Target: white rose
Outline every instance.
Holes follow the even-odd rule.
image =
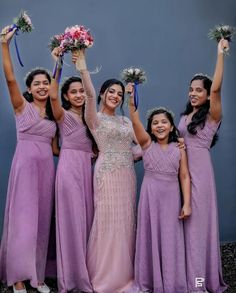
[[[222,26],[222,29],[226,31],[229,30],[229,25],[226,25]]]
[[[85,39],[84,44],[87,48],[88,47],[90,43],[88,42],[90,41],[86,40]]]
[[[137,76],[141,71],[141,70],[137,68],[136,67],[134,71]]]

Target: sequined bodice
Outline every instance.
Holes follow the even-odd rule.
[[[98,146],[99,152],[98,163],[99,167],[97,171],[97,178],[99,181],[105,172],[109,172],[121,167],[133,168],[133,163],[132,142],[134,138],[133,133],[132,125],[128,118],[121,116],[110,116],[102,113],[98,113],[98,125],[95,129],[91,131],[95,139]]]
[[[107,155],[112,154],[115,156],[120,156],[123,158],[126,153],[125,162],[128,158],[133,160],[132,153],[132,149],[133,133],[132,126],[128,118],[121,116],[110,116],[102,113],[98,113],[99,124],[97,128],[94,130],[92,132],[94,136],[101,154],[105,154]]]

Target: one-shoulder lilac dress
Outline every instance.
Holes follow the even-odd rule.
[[[36,109],[31,103],[26,102],[25,108],[21,114],[16,115],[17,143],[9,177],[8,190],[6,202],[5,214],[0,256],[0,279],[7,282],[9,286],[19,281],[30,280],[32,286],[37,287],[39,282],[44,281],[51,216],[54,196],[54,164],[51,143],[56,131],[56,126],[55,122],[42,118]]]

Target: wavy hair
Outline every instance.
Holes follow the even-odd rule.
[[[108,79],[110,80],[106,80],[102,85],[97,99],[97,104],[99,105],[101,101],[101,95],[105,93],[105,91],[113,85],[116,84],[116,85],[120,85],[122,89],[122,100],[120,106],[120,110],[123,116],[124,116],[123,104],[124,104],[125,89],[124,85],[120,80],[114,79]]]
[[[209,112],[210,106],[210,102],[208,99],[204,104],[200,106],[197,112],[193,115],[190,123],[188,124],[187,129],[190,134],[195,135],[197,134],[197,127],[199,127],[202,129],[204,128]],[[201,74],[197,74],[191,79],[190,84],[195,80],[200,80],[203,82],[203,86],[206,91],[207,91],[207,95],[210,96],[212,81],[207,75]],[[187,102],[185,110],[181,114],[181,116],[190,114],[193,110],[193,106],[192,106],[190,101]],[[216,143],[218,139],[218,134],[216,133],[213,138],[211,145],[212,148]]]

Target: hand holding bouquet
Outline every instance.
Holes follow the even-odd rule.
[[[222,39],[226,40],[229,42],[231,42],[233,37],[236,32],[236,28],[228,25],[216,25],[214,29],[210,29],[209,33],[208,34],[209,38],[214,40],[220,43]],[[228,54],[227,53],[229,49],[229,46],[227,46],[225,45],[225,47],[223,49],[224,54]],[[225,41],[223,45],[226,44],[226,42]]]
[[[13,22],[13,27],[16,27],[18,31],[19,30],[24,33],[29,33],[33,30],[33,26],[30,18],[27,14],[26,11],[22,11],[19,16],[14,19]]]
[[[63,54],[75,50],[79,50],[83,48],[88,48],[92,47],[94,41],[92,35],[91,37],[90,31],[83,26],[81,25],[74,25],[76,26],[68,27],[66,28],[64,33],[57,35],[53,36],[50,41],[49,48],[50,46],[51,51],[56,47],[60,47],[62,50]]]
[[[122,80],[127,83],[131,82],[132,83],[141,84],[146,81],[146,77],[145,72],[141,69],[133,67],[129,67],[131,68],[127,68],[122,71],[121,76]]]
[[[92,47],[93,43],[93,37],[91,36],[90,31],[83,26],[81,25],[76,25],[71,27],[67,27],[64,32],[64,33],[53,36],[50,40],[49,47],[52,52],[57,48],[59,49],[60,53],[60,57],[58,61],[54,70],[53,77],[55,76],[55,72],[57,71],[59,66],[62,67],[63,63],[63,57],[64,53],[76,51],[83,49]]]
[[[124,69],[121,73],[121,79],[127,84],[132,83],[134,88],[134,102],[135,110],[137,110],[139,102],[138,88],[138,84],[140,84],[144,83],[147,79],[145,73],[142,69],[133,67],[132,67]],[[130,84],[129,87],[127,87],[130,94],[131,94],[130,89]]]
[[[0,38],[2,43],[7,43],[10,41],[14,34],[15,34],[15,39],[14,39],[16,51],[19,63],[23,68],[23,64],[21,60],[18,48],[16,38],[16,34],[17,36],[19,31],[20,31],[24,33],[28,33],[32,31],[33,30],[33,26],[30,18],[25,11],[24,11],[20,13],[20,15],[13,20],[13,25],[9,26],[7,26],[1,31]]]

